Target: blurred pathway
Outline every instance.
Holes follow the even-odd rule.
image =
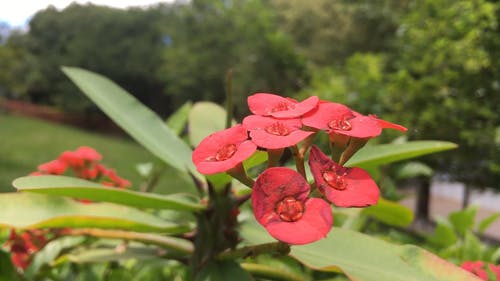
[[[450,213],[461,209],[461,204],[464,191],[464,185],[460,183],[455,183],[434,181],[431,186],[431,191],[430,214],[433,219],[440,217],[445,217]],[[470,205],[475,205],[479,207],[476,219],[476,223],[485,218],[495,213],[500,212],[500,193],[495,193],[491,190],[480,191],[475,189],[471,194],[470,201]],[[493,238],[500,239],[500,217],[486,230],[485,235]],[[406,198],[401,201],[402,204],[414,210],[416,205],[416,196],[415,192],[411,192],[406,195]]]

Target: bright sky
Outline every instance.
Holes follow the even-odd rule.
[[[103,5],[119,8],[124,8],[132,6],[145,6],[160,2],[172,2],[172,0],[163,1],[159,0],[0,0],[0,22],[6,22],[12,26],[22,26],[26,24],[31,16],[32,16],[38,11],[45,8],[50,5],[52,5],[59,9],[63,9],[73,2],[85,4],[90,2],[94,4]]]

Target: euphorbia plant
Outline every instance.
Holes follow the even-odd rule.
[[[80,179],[48,175],[19,178],[13,184],[24,193],[0,195],[0,203],[7,212],[0,213],[0,225],[22,229],[73,228],[73,236],[82,235],[130,242],[126,243],[115,242],[116,248],[105,260],[118,261],[126,257],[141,261],[146,258],[160,261],[164,267],[184,269],[177,277],[198,280],[251,280],[258,278],[277,280],[311,280],[313,270],[329,271],[359,281],[456,280],[479,280],[471,274],[415,246],[391,244],[360,233],[332,226],[335,217],[331,206],[358,208],[376,204],[379,197],[378,189],[369,174],[351,164],[386,163],[451,148],[451,144],[439,142],[418,142],[392,146],[387,149],[375,146],[360,149],[385,128],[405,130],[402,126],[354,111],[345,106],[311,97],[303,101],[262,93],[248,97],[249,110],[254,113],[228,129],[221,125],[207,133],[206,138],[189,146],[158,117],[119,87],[104,77],[76,68],[64,68],[64,72],[106,113],[136,140],[162,161],[178,171],[179,175],[190,176],[199,193],[190,195],[174,194],[164,195],[112,188]],[[96,248],[102,251],[102,246],[96,244],[82,250],[80,244],[72,244],[54,255],[47,265],[49,271],[69,263],[89,263],[88,255]],[[213,118],[217,111],[195,110],[196,104],[191,111],[188,131],[192,134],[208,130],[206,123],[198,128],[193,125]],[[294,270],[284,270],[258,260],[261,254],[280,263],[281,257],[289,256]],[[317,134],[328,134],[331,151],[313,146]],[[290,168],[282,156],[285,149],[290,149],[295,161]],[[148,280],[175,278],[174,269]],[[96,203],[84,204],[61,196],[90,200]],[[21,201],[26,208],[14,210]],[[134,270],[130,265],[119,263],[123,267]],[[248,208],[253,207],[252,215],[248,216]],[[139,265],[148,268],[147,261]]]

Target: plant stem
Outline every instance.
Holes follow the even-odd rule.
[[[228,174],[242,183],[251,188],[253,187],[255,181],[251,178],[249,177],[244,168],[242,163],[240,163],[234,168],[227,171]]]
[[[184,254],[189,255],[193,253],[194,249],[193,245],[189,241],[182,239],[174,237],[169,237],[155,234],[134,232],[118,230],[111,230],[88,228],[84,228],[80,229],[69,229],[65,230],[64,235],[81,236],[90,236],[104,238],[111,238],[129,240],[138,241],[142,242],[146,244],[151,244],[159,246],[174,251]]]
[[[232,81],[233,69],[229,68],[226,73],[225,78],[225,82],[226,102],[226,119],[225,128],[227,128],[231,127],[232,123],[233,111],[232,90]]]
[[[267,150],[268,156],[268,168],[272,167],[279,166],[279,161],[283,154],[284,150],[283,148],[281,149],[269,149]]]
[[[272,242],[270,243],[261,244],[253,246],[249,246],[233,250],[226,251],[221,253],[217,256],[217,259],[222,260],[233,260],[239,258],[245,258],[251,256],[255,256],[264,253],[277,253],[283,255],[288,254],[290,250],[290,246],[288,244],[281,242]]]
[[[294,281],[308,281],[308,279],[294,273],[285,271],[281,269],[267,265],[262,264],[250,263],[241,263],[240,266],[245,270],[249,272],[255,276],[273,280]]]
[[[297,145],[295,145],[290,147],[291,150],[294,158],[295,159],[296,167],[297,171],[306,179],[307,179],[306,174],[304,163],[304,155],[301,155],[299,152]]]

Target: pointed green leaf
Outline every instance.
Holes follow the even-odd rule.
[[[454,228],[461,236],[465,235],[465,234],[467,230],[472,230],[474,226],[476,214],[477,214],[478,208],[477,206],[471,206],[465,209],[453,212],[449,215],[449,219],[452,224]]]
[[[109,79],[101,75],[82,69],[74,67],[62,67],[63,72],[103,111],[116,123],[141,144],[152,153],[173,167],[181,171],[186,171],[186,169],[198,175],[194,166],[191,160],[191,150],[188,145],[181,140],[153,111],[143,105],[135,98]]]
[[[413,221],[414,215],[412,210],[396,202],[391,201],[381,198],[380,198],[377,204],[373,206],[362,209],[362,213],[369,216],[373,217],[380,221],[392,226],[405,227],[410,225]]]
[[[334,227],[326,238],[310,244],[298,246],[292,246],[290,255],[302,263],[316,270],[331,271],[343,271],[351,280],[362,281],[476,281],[480,280],[462,269],[416,246],[404,245],[396,245],[353,231]],[[273,240],[255,220],[250,219],[242,225],[241,233],[246,242],[253,244],[269,242]]]
[[[424,155],[443,151],[456,148],[456,144],[450,142],[438,141],[413,141],[397,144],[393,144],[373,145],[367,146],[358,151],[346,164],[346,166],[368,167],[381,165],[417,157]]]
[[[4,193],[0,195],[0,205],[3,209],[0,213],[0,228],[4,227],[21,229],[38,228],[90,228],[123,229],[140,232],[156,232],[179,233],[189,231],[188,227],[164,221],[148,213],[129,207],[107,203],[98,203],[84,204],[71,199],[57,196],[25,193]]]
[[[500,218],[500,212],[493,214],[484,219],[480,221],[478,228],[479,233],[484,233],[485,230],[493,223],[498,219]]]
[[[221,130],[225,129],[226,112],[224,108],[217,104],[210,102],[196,102],[190,111],[188,124],[189,130],[189,138],[190,142],[193,146],[197,146],[204,138],[213,133]]]
[[[436,227],[433,234],[427,237],[427,241],[431,244],[435,245],[439,247],[448,247],[454,244],[458,239],[453,228],[452,227],[447,221],[438,218],[436,221]]]
[[[62,256],[57,259],[56,263],[61,263],[69,261],[75,263],[97,263],[133,259],[143,260],[146,259],[152,259],[159,258],[161,253],[160,249],[156,247],[144,246],[127,246],[125,249],[121,250],[115,247],[111,248],[105,248],[87,249],[73,252]]]
[[[161,195],[157,194],[139,192],[117,188],[109,187],[96,183],[77,178],[61,176],[46,175],[44,176],[38,176],[22,177],[14,180],[13,185],[19,190],[31,192],[72,197],[72,198],[87,199],[94,201],[110,202],[135,207],[159,209],[167,209],[196,211],[204,209],[204,205],[199,204],[193,196],[186,194]]]

